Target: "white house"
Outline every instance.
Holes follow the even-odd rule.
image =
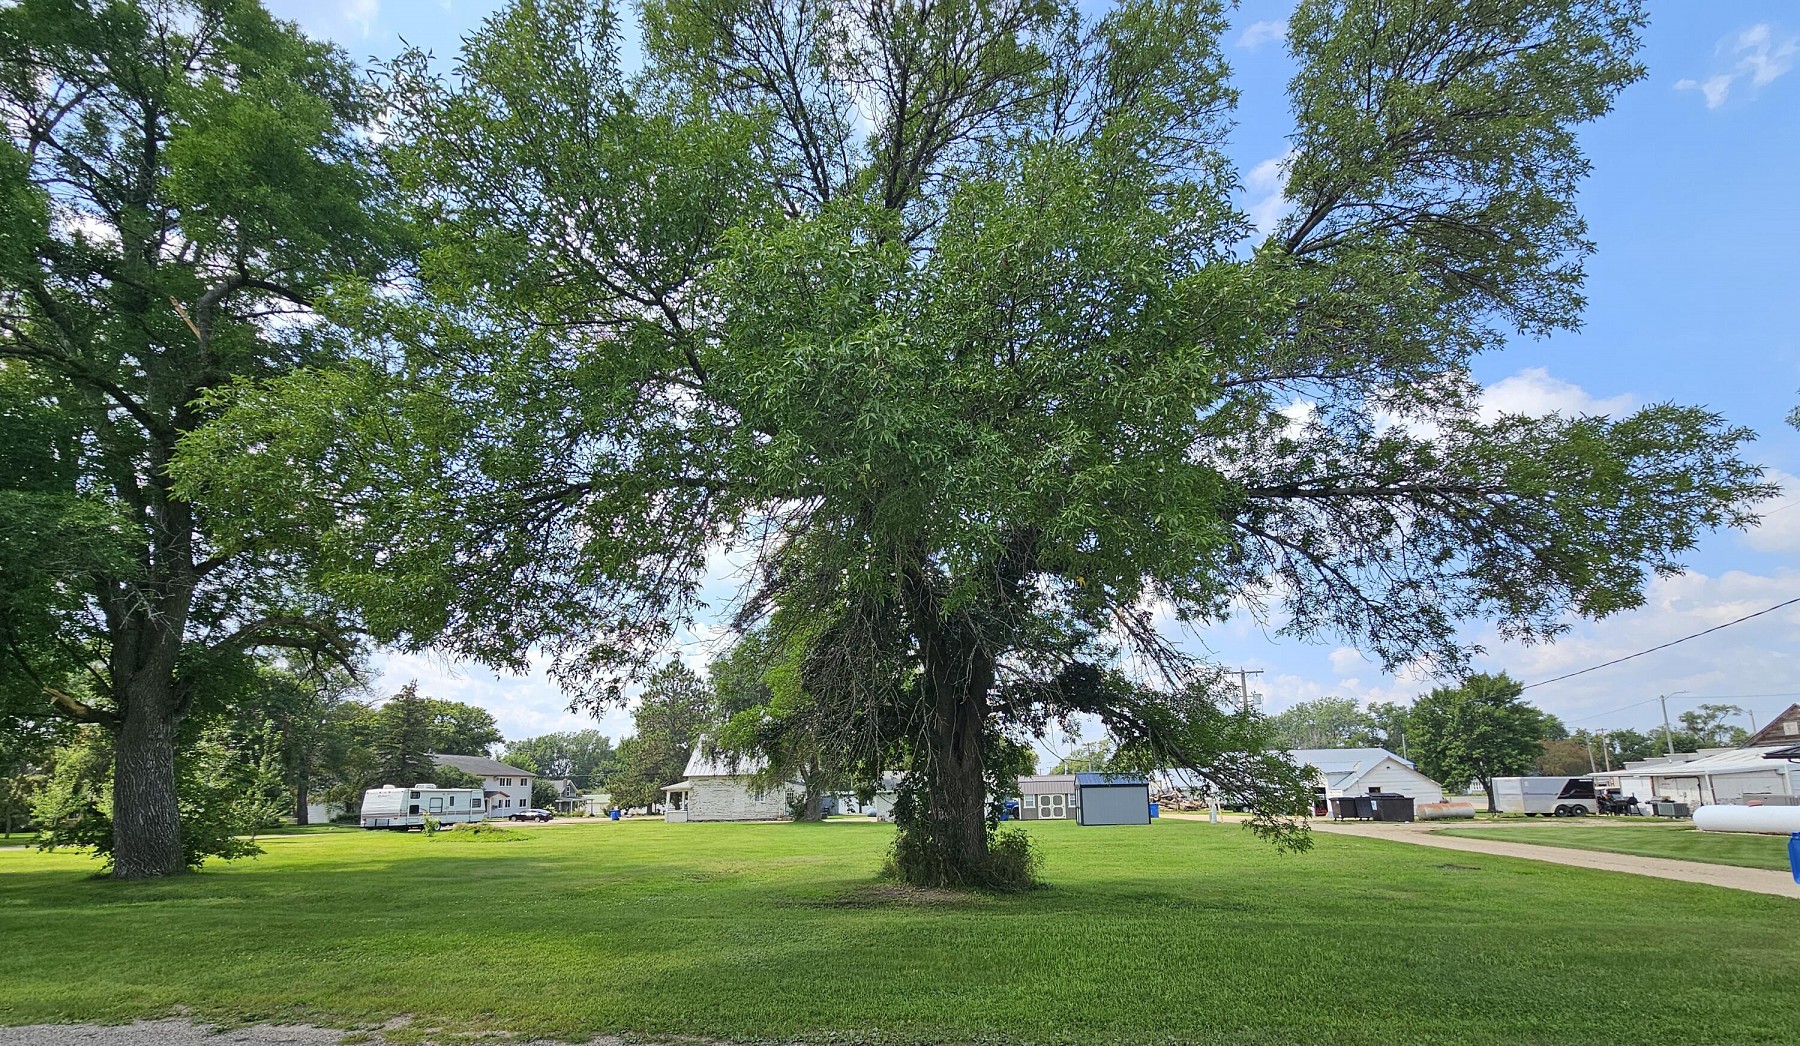
[[[1353,794],[1385,793],[1399,794],[1413,798],[1416,804],[1444,802],[1445,796],[1441,785],[1416,770],[1412,762],[1381,748],[1351,748],[1347,749],[1292,749],[1288,754],[1297,764],[1315,767],[1315,810],[1321,812],[1327,800]]]
[[[742,759],[733,764],[729,759],[709,759],[700,748],[696,748],[685,769],[683,780],[662,789],[666,797],[664,817],[669,822],[786,820],[791,817],[790,796],[800,795],[804,787],[800,782],[790,782],[760,794],[751,784],[749,777],[767,765],[760,760]]]
[[[484,792],[490,817],[504,818],[519,810],[531,807],[532,786],[534,774],[485,756],[431,754],[430,757],[437,766],[449,767],[482,778]]]

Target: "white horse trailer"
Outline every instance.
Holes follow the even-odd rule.
[[[1519,813],[1530,815],[1579,816],[1598,813],[1598,802],[1593,780],[1588,778],[1524,776],[1520,777],[1498,777],[1493,780],[1496,809],[1502,813]]]
[[[487,812],[483,791],[479,788],[441,788],[429,783],[420,783],[408,789],[390,785],[368,790],[364,794],[360,818],[361,827],[368,829],[405,829],[423,826],[427,817],[441,824],[465,823],[486,820]]]

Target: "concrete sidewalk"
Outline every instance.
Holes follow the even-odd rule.
[[[1445,836],[1438,834],[1438,830],[1449,825],[1316,822],[1311,827],[1321,832],[1380,839],[1470,853],[1518,858],[1578,867],[1654,877],[1785,897],[1800,900],[1800,886],[1789,872],[1542,845]]]

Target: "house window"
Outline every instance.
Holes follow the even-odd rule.
[[[1790,736],[1800,734],[1800,723],[1790,721],[1783,723],[1783,734]]]
[[[505,777],[501,777],[499,780],[499,784],[503,786],[510,786],[512,783],[511,778]]]

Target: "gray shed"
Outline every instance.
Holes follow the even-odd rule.
[[[1077,809],[1078,823],[1085,826],[1143,824],[1150,824],[1148,783],[1145,777],[1084,772],[1075,774],[1078,798]]]

